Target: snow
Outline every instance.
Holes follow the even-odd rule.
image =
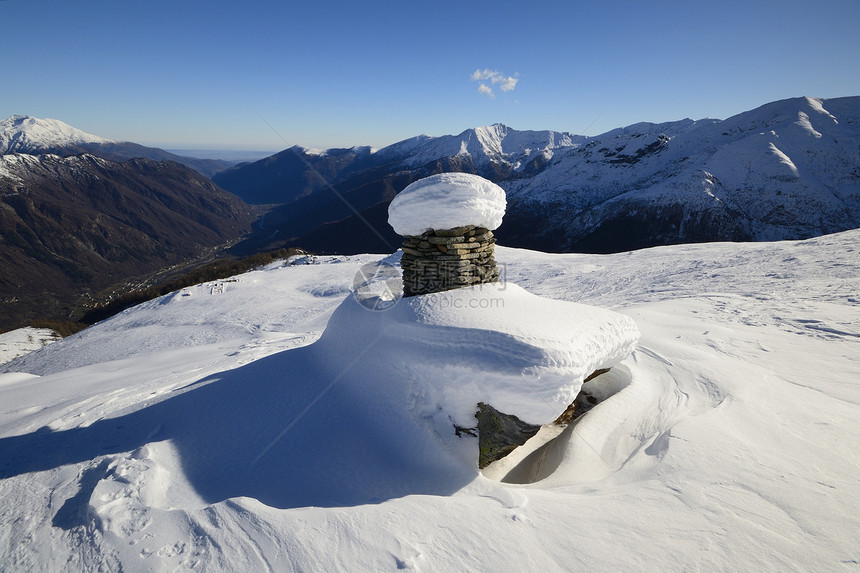
[[[605,220],[625,216],[637,203],[654,209],[683,207],[692,214],[732,212],[734,221],[744,221],[744,232],[758,241],[805,237],[855,228],[860,220],[860,203],[855,173],[860,134],[857,117],[860,97],[826,99],[798,98],[774,102],[724,120],[687,120],[657,124],[640,123],[598,135],[582,146],[558,148],[547,168],[532,177],[513,178],[502,181],[509,203],[528,207],[547,222],[545,232],[560,238],[576,237]],[[715,184],[713,194],[721,203],[693,198],[690,191]],[[545,213],[561,213],[565,216],[545,217]]]
[[[59,337],[52,329],[42,328],[25,327],[0,334],[0,365],[4,364],[20,356],[22,356],[56,341]]]
[[[772,154],[776,156],[780,163],[786,166],[790,171],[790,178],[799,178],[799,171],[796,166],[791,160],[788,156],[779,149],[773,143],[769,143],[769,148]]]
[[[558,417],[575,398],[585,377],[598,369],[611,367],[631,354],[639,335],[635,323],[623,315],[581,304],[538,297],[511,283],[494,283],[404,299],[387,312],[367,312],[367,306],[348,296],[333,314],[318,346],[327,363],[338,363],[337,369],[373,372],[371,392],[380,390],[387,379],[394,386],[384,392],[393,394],[410,385],[410,394],[401,399],[412,404],[412,409],[426,411],[419,416],[432,417],[439,408],[459,426],[474,426],[475,404],[483,401],[531,423],[548,423]],[[363,381],[354,379],[349,385],[357,388]],[[356,346],[355,340],[364,340],[364,345]],[[399,399],[387,409],[394,411]],[[406,385],[403,372],[409,372]]]
[[[815,98],[805,97],[805,101],[810,108],[816,112],[827,117],[832,120],[835,125],[838,121],[836,117],[824,108],[823,101],[821,98]]]
[[[374,312],[355,304],[349,291],[354,275],[381,255],[298,259],[162,297],[0,367],[0,517],[0,563],[9,571],[89,570],[612,571],[625,570],[854,571],[860,559],[856,507],[860,494],[860,387],[860,229],[800,242],[688,245],[609,255],[557,255],[496,247],[510,284],[500,293],[459,292],[448,302],[504,297],[505,305],[494,309],[403,299],[386,311]],[[456,401],[455,389],[471,401],[476,391],[445,378],[444,373],[487,372],[474,382],[496,393],[506,375],[522,370],[524,351],[506,361],[498,349],[530,347],[543,372],[524,370],[524,382],[541,384],[553,367],[573,368],[564,340],[575,317],[592,313],[610,328],[609,345],[627,340],[623,326],[634,322],[641,334],[633,353],[587,385],[603,399],[579,421],[520,459],[478,472],[476,439],[456,436],[443,405]],[[488,337],[486,361],[466,365],[465,357],[480,358],[477,347],[445,346],[446,338],[471,343]],[[531,306],[540,314],[526,318],[521,312]]]
[[[462,226],[472,225],[493,230],[500,226],[505,212],[506,204],[505,192],[501,187],[479,176],[465,173],[443,173],[430,176],[412,183],[395,196],[389,207],[389,222],[396,232],[403,236],[409,235],[418,236],[430,229],[450,229]]]
[[[821,138],[822,134],[815,130],[810,120],[809,116],[805,113],[801,111],[802,112],[798,112],[798,119],[796,123],[800,127],[811,135],[817,138]]]
[[[87,143],[111,143],[111,140],[100,137],[84,132],[56,119],[44,119],[21,115],[14,115],[0,122],[0,154],[41,152],[54,147]]]
[[[375,152],[382,157],[408,158],[403,162],[405,167],[421,167],[440,158],[460,155],[470,157],[474,164],[479,167],[508,166],[518,172],[539,154],[549,159],[558,150],[578,147],[589,138],[564,132],[524,130],[514,130],[500,123],[468,129],[457,135],[448,135],[437,137],[424,135],[408,139],[383,148]]]
[[[0,178],[7,179],[17,183],[23,183],[24,179],[19,174],[24,173],[35,165],[39,163],[41,157],[28,154],[10,154],[8,155],[0,155]],[[56,157],[54,156],[45,156],[48,157]]]

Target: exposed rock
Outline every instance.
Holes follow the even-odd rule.
[[[541,426],[529,424],[522,421],[516,416],[503,413],[488,404],[481,402],[475,415],[478,421],[477,428],[479,440],[479,468],[483,469],[493,462],[503,458],[522,445],[537,433]],[[582,416],[600,401],[583,388],[572,403],[568,407],[552,424],[556,425],[567,426]],[[586,378],[582,384],[610,371],[609,369],[598,369]],[[474,435],[473,428],[454,427],[458,436],[465,434]]]
[[[609,368],[597,370],[584,379],[582,388],[574,400],[568,407],[553,423],[557,425],[567,425],[584,414],[591,409],[598,403],[597,399],[589,393],[585,386],[586,383],[605,373],[609,372]]]
[[[479,468],[483,469],[491,463],[504,457],[537,433],[541,426],[529,424],[512,415],[502,413],[486,403],[480,402],[476,413],[479,444]]]

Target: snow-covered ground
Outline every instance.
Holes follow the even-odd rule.
[[[531,295],[601,307],[634,319],[641,336],[635,350],[600,381],[604,400],[545,448],[526,458],[507,478],[515,482],[540,465],[545,478],[531,484],[502,483],[478,472],[476,439],[454,436],[451,414],[430,404],[457,404],[456,379],[469,369],[444,367],[468,357],[444,341],[467,325],[449,323],[459,314],[421,314],[440,332],[410,347],[409,328],[380,331],[373,325],[402,324],[412,298],[379,312],[356,307],[350,295],[356,273],[384,256],[310,258],[191,288],[151,301],[0,367],[0,569],[14,571],[108,570],[303,571],[859,571],[860,567],[860,264],[860,230],[798,242],[673,246],[613,255],[555,255],[497,247],[496,255],[513,287],[496,298],[519,305]],[[486,343],[490,359],[472,369],[491,373],[464,386],[469,400],[533,358],[546,359],[534,330],[551,337],[559,328],[539,313]],[[472,308],[466,296],[467,312],[493,324],[495,308]],[[499,351],[506,344],[521,351],[508,361]]]
[[[58,336],[52,329],[42,328],[25,327],[0,334],[0,365],[31,352],[58,340]]]

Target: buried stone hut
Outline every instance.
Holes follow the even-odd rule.
[[[389,208],[389,222],[397,233],[404,237],[402,248],[403,291],[405,297],[446,291],[452,289],[499,281],[500,273],[495,261],[493,232],[501,223],[506,207],[505,191],[497,185],[479,176],[461,173],[442,173],[414,182],[395,197]]]

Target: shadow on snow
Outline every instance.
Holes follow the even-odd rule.
[[[244,495],[276,508],[350,506],[383,501],[411,494],[450,495],[475,478],[476,470],[453,457],[433,434],[416,422],[405,408],[394,408],[361,390],[372,384],[353,384],[363,373],[352,371],[341,377],[326,370],[325,363],[311,345],[269,356],[239,368],[214,375],[180,390],[172,397],[116,418],[100,420],[87,427],[56,431],[43,428],[30,434],[0,439],[0,479],[96,459],[101,456],[132,451],[149,443],[169,440],[178,452],[187,481],[208,504]],[[72,516],[56,515],[56,519],[68,523]]]

